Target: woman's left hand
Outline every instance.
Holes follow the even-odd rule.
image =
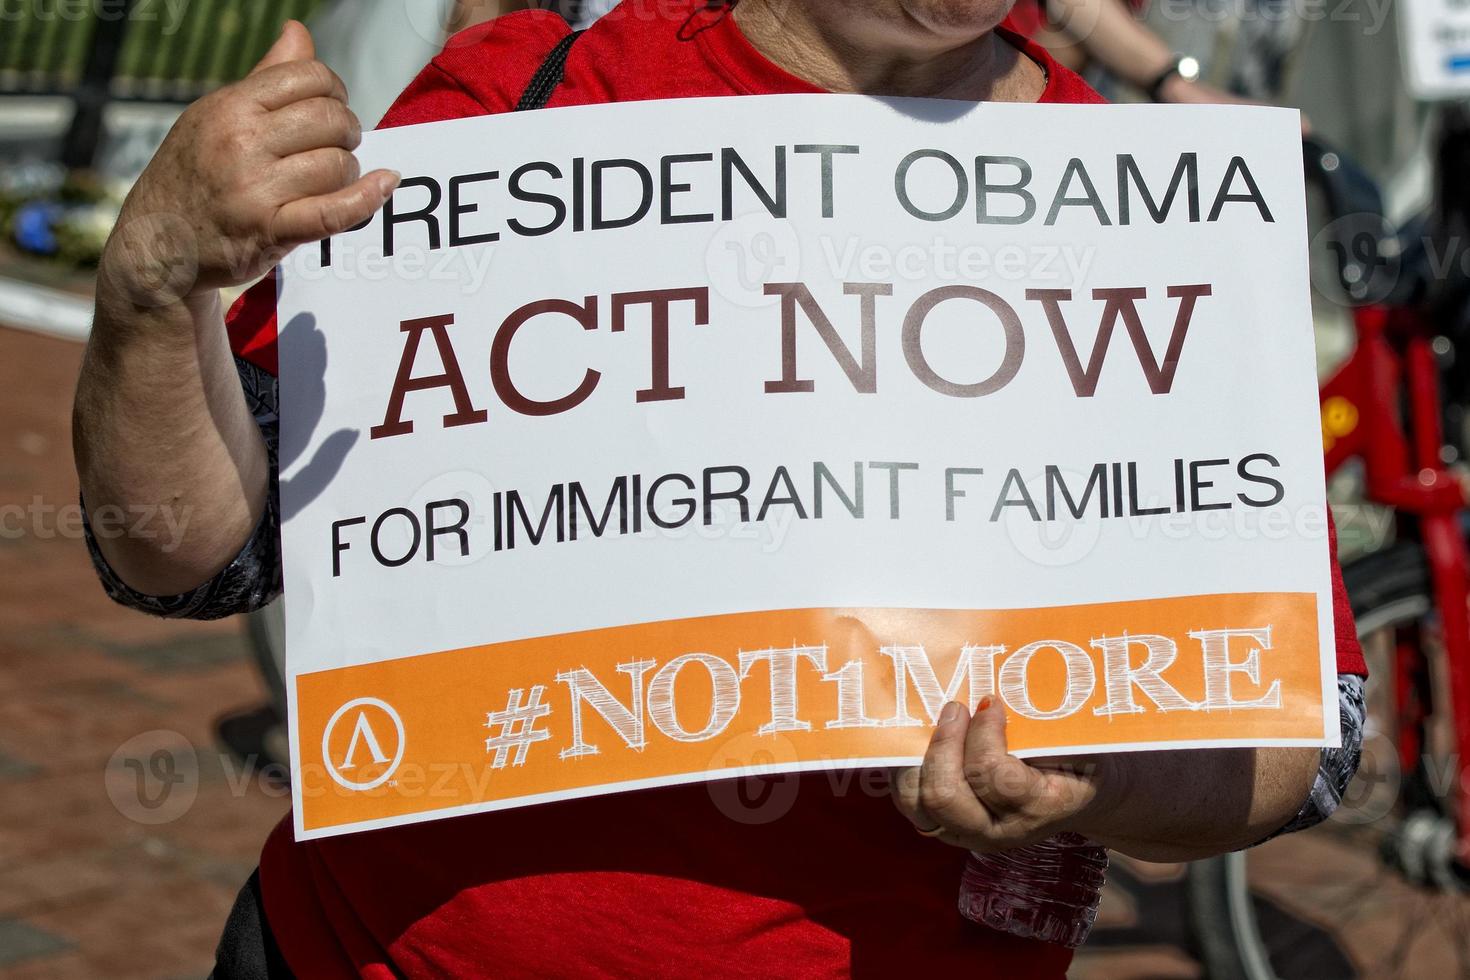
[[[920,832],[959,847],[981,852],[1006,850],[1031,844],[1066,830],[1078,815],[1099,803],[1105,789],[1111,794],[1118,789],[1109,755],[1072,760],[1022,760],[1010,755],[1007,748],[1005,708],[988,697],[981,701],[972,718],[960,703],[945,705],[921,766],[896,771],[891,785],[895,803]]]

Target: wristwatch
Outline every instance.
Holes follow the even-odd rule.
[[[1146,89],[1147,94],[1152,102],[1161,102],[1161,91],[1166,82],[1175,75],[1186,81],[1191,82],[1197,81],[1201,72],[1200,62],[1194,57],[1185,55],[1177,55],[1172,63],[1158,75]]]

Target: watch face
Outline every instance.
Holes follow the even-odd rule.
[[[1200,75],[1201,69],[1199,61],[1191,56],[1183,56],[1177,62],[1177,72],[1182,79],[1192,82],[1197,81]]]

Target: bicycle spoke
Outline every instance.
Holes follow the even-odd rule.
[[[1389,957],[1389,962],[1393,963],[1393,977],[1408,976],[1404,971],[1407,965],[1408,954],[1418,930],[1417,925],[1420,920],[1420,915],[1409,915],[1404,918],[1397,940]]]
[[[1453,932],[1460,975],[1465,976],[1470,975],[1470,910],[1467,910],[1465,900],[1455,897],[1452,901],[1455,912],[1456,921]]]
[[[1439,860],[1453,816],[1454,795],[1447,760],[1455,745],[1443,729],[1452,722],[1445,696],[1445,663],[1425,617],[1433,614],[1432,600],[1422,592],[1380,592],[1379,608],[1390,612],[1375,619],[1370,611],[1361,621],[1375,624],[1364,640],[1365,655],[1379,683],[1369,689],[1364,768],[1347,794],[1339,816],[1298,843],[1278,842],[1247,858],[1244,886],[1250,890],[1259,923],[1255,929],[1233,929],[1225,915],[1217,923],[1195,920],[1202,933],[1221,928],[1239,959],[1223,956],[1205,968],[1230,976],[1242,975],[1240,964],[1266,958],[1282,977],[1359,975],[1366,980],[1389,978],[1470,977],[1470,896],[1445,893],[1432,861]],[[1398,667],[1399,639],[1407,635],[1428,675],[1422,681]],[[1416,685],[1414,697],[1401,705],[1394,684],[1401,675]],[[1406,771],[1400,753],[1406,744],[1423,757],[1414,770]],[[1240,887],[1239,878],[1224,877],[1225,888]],[[1410,882],[1403,868],[1420,868]]]

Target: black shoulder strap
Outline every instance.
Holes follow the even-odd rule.
[[[543,108],[563,79],[566,63],[571,47],[583,31],[574,31],[559,41],[550,51],[523,92],[514,111],[533,110]]]

